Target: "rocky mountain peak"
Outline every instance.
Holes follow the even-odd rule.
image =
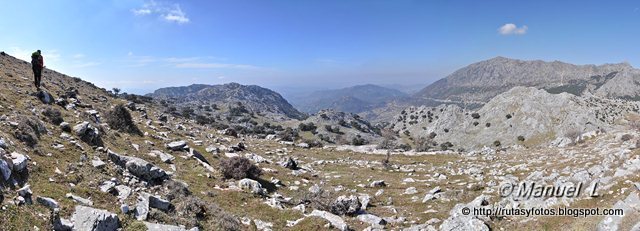
[[[640,85],[631,79],[640,78],[640,72],[627,63],[596,65],[576,65],[557,61],[549,62],[538,60],[527,61],[502,57],[497,57],[471,64],[454,72],[448,76],[428,86],[416,94],[415,98],[449,100],[460,102],[486,102],[495,96],[517,86],[527,86],[548,89],[551,93],[566,92],[578,95],[589,94],[596,94],[604,97],[629,98],[634,98],[640,95]]]
[[[198,106],[204,103],[209,104],[219,104],[234,105],[239,103],[243,105],[252,112],[259,113],[271,114],[275,116],[282,116],[295,119],[302,119],[306,116],[297,110],[291,105],[278,93],[268,89],[253,85],[243,85],[236,83],[227,83],[219,85],[207,85],[197,84],[181,87],[172,87],[162,88],[155,91],[147,96],[160,100],[172,100],[185,106]]]

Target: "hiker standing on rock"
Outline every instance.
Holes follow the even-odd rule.
[[[43,57],[40,50],[35,51],[37,52],[32,53],[31,60],[32,67],[34,74],[34,81],[35,87],[39,90],[40,90],[41,82],[42,69],[44,68],[44,62]]]

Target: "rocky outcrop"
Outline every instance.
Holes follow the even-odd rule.
[[[349,229],[348,225],[345,222],[342,218],[338,216],[328,212],[319,210],[314,210],[310,215],[310,216],[314,216],[322,218],[326,220],[335,228],[342,231],[348,231]]]
[[[640,214],[640,198],[637,192],[631,192],[624,200],[618,201],[615,205],[614,203],[613,209],[622,209],[624,212],[624,216],[614,215],[605,216],[597,226],[597,231],[619,230],[625,217],[631,217],[636,216]],[[633,220],[636,222],[638,220]],[[635,230],[634,228],[630,230]]]
[[[187,144],[186,141],[180,140],[182,141],[177,141],[171,142],[167,144],[166,145],[167,149],[174,151],[179,151],[184,150],[187,148]]]
[[[153,182],[161,181],[169,177],[167,173],[162,169],[142,159],[136,157],[132,157],[121,155],[111,151],[108,151],[108,153],[110,160],[121,167],[125,168],[129,172],[133,175],[138,177],[146,181]]]
[[[434,142],[438,145],[431,145],[435,150],[446,149],[457,150],[461,148],[466,150],[479,149],[485,146],[497,148],[513,145],[540,146],[550,145],[555,139],[572,136],[575,140],[578,135],[588,132],[596,132],[616,127],[619,119],[624,118],[628,113],[640,111],[640,103],[606,99],[594,97],[580,97],[566,93],[558,94],[551,94],[546,91],[530,87],[515,87],[510,90],[493,98],[481,108],[477,110],[467,110],[454,105],[443,105],[436,107],[412,107],[408,108],[398,115],[392,125],[393,129],[400,134],[423,138]],[[448,142],[452,145],[444,146]]]
[[[267,191],[262,186],[260,183],[256,181],[251,179],[246,178],[239,181],[238,182],[238,187],[245,191],[258,195],[266,195]]]
[[[91,145],[95,145],[97,146],[102,145],[101,134],[98,128],[92,125],[89,122],[85,121],[83,122],[78,124],[73,127],[73,132],[83,141]]]
[[[485,224],[483,220],[476,216],[467,214],[463,214],[463,208],[473,209],[474,208],[483,208],[492,209],[488,204],[486,196],[482,195],[475,199],[471,203],[467,204],[458,204],[452,209],[450,213],[450,217],[445,220],[440,226],[440,231],[490,231],[489,227]]]
[[[20,186],[23,186],[26,182],[29,175],[28,164],[28,160],[29,160],[27,156],[16,152],[12,152],[14,153],[2,156],[0,153],[0,190],[4,184]]]
[[[89,207],[77,205],[71,219],[74,224],[74,230],[101,231],[110,231],[117,230],[120,226],[120,222],[118,216],[105,210],[97,209]]]
[[[173,155],[166,153],[163,152],[158,150],[153,150],[148,154],[151,156],[157,157],[160,158],[161,161],[165,163],[171,163],[175,158]]]
[[[356,215],[360,210],[362,205],[361,205],[360,201],[357,196],[353,195],[348,196],[342,195],[344,196],[339,196],[331,205],[331,211],[333,214],[340,215]]]

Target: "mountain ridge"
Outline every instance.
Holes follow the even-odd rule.
[[[152,93],[147,94],[146,96],[161,100],[172,100],[177,103],[188,104],[198,104],[204,102],[230,104],[241,103],[248,109],[253,112],[260,113],[262,112],[276,114],[281,114],[294,119],[304,119],[305,115],[296,109],[285,99],[278,93],[269,89],[254,85],[244,85],[234,82],[216,85],[194,84],[187,86],[159,88]]]
[[[512,59],[499,56],[494,58],[470,64],[458,70],[426,87],[414,95],[415,98],[427,98],[458,101],[473,101],[486,102],[493,97],[516,86],[527,86],[555,90],[563,93],[562,87],[576,89],[574,94],[592,94],[605,97],[637,97],[640,93],[640,85],[629,79],[640,78],[640,70],[634,68],[628,63],[607,64],[597,65],[592,64],[584,65],[577,65],[558,61],[526,60]],[[607,76],[611,78],[601,78]]]

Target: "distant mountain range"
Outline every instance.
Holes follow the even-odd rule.
[[[485,103],[495,96],[517,86],[524,86],[545,89],[551,93],[567,92],[576,95],[589,94],[604,97],[637,99],[640,92],[640,83],[637,82],[640,77],[640,70],[634,68],[626,63],[597,65],[576,65],[557,61],[547,62],[538,60],[532,61],[526,61],[501,57],[491,59],[471,64],[428,86],[412,97],[419,99],[431,99],[446,100],[458,102],[478,102]]]
[[[340,89],[317,91],[304,96],[292,99],[292,103],[301,111],[309,113],[315,113],[324,109],[331,109],[339,111],[354,113],[359,113],[383,106],[388,102],[409,97],[409,95],[398,90],[383,87],[371,84],[359,85]]]
[[[298,94],[289,98],[294,107],[278,93],[258,86],[246,86],[235,83],[219,85],[205,85],[199,84],[182,87],[172,87],[159,89],[147,95],[156,98],[174,99],[178,102],[220,102],[224,103],[241,102],[251,111],[281,114],[293,119],[305,119],[304,112],[312,114],[325,109],[359,114],[362,118],[375,122],[389,122],[404,108],[412,106],[436,106],[442,104],[454,104],[464,108],[477,109],[496,96],[518,86],[533,87],[555,94],[565,92],[579,96],[594,96],[604,98],[618,98],[636,100],[640,100],[640,71],[625,63],[597,65],[576,65],[558,61],[548,62],[538,60],[526,61],[501,57],[497,57],[468,65],[412,94],[408,94],[398,90],[371,84],[354,86],[340,89],[316,91],[303,95]]]
[[[204,103],[232,104],[236,103],[240,103],[250,111],[255,112],[266,113],[281,114],[293,119],[303,119],[307,116],[297,110],[286,100],[278,93],[268,89],[253,85],[243,85],[236,83],[229,83],[220,85],[212,85],[196,84],[188,86],[160,88],[152,93],[145,95],[157,99],[173,100],[176,103],[189,103],[193,104]]]

